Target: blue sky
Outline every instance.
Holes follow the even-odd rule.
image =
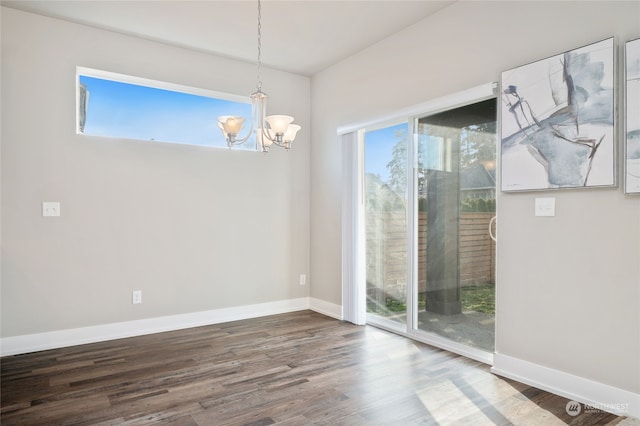
[[[85,76],[80,76],[80,82],[86,85],[89,92],[89,99],[84,133],[91,135],[169,142],[184,144],[225,147],[226,143],[217,125],[217,117],[223,115],[240,115],[247,118],[246,130],[250,127],[251,105],[184,93]],[[248,141],[242,147],[248,149],[255,149],[255,142]]]
[[[392,158],[393,147],[398,141],[396,134],[397,131],[404,130],[406,136],[408,128],[408,123],[404,122],[397,125],[367,132],[365,136],[365,167],[366,173],[372,173],[380,175],[383,180],[387,180],[389,176],[389,172],[386,166]]]

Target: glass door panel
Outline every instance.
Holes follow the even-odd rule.
[[[407,190],[407,136],[408,122],[365,132],[364,142],[365,148],[365,216],[366,248],[366,281],[367,313],[369,322],[389,321],[406,325],[407,311]]]
[[[495,268],[495,244],[489,233],[489,224],[495,213],[496,98],[484,101],[416,119],[415,128],[418,135],[417,206],[418,265],[417,292],[414,309],[417,314],[417,328],[487,352],[494,352]]]

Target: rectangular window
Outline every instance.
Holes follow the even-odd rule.
[[[212,91],[91,69],[77,67],[77,133],[87,135],[214,147],[227,147],[226,143],[217,123],[218,116],[235,115],[251,118],[251,103],[248,97],[230,95]],[[255,135],[237,148],[256,151]]]

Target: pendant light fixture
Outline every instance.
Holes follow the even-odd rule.
[[[257,65],[258,69],[256,91],[250,95],[252,106],[251,126],[246,136],[240,137],[246,118],[239,116],[218,116],[218,126],[222,132],[229,148],[246,142],[255,131],[257,142],[261,148],[262,152],[268,152],[272,143],[288,150],[300,129],[300,125],[292,124],[294,117],[283,115],[266,116],[268,96],[262,90],[261,73],[262,69],[261,58],[261,2],[258,0],[257,11]]]

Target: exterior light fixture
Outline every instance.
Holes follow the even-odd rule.
[[[261,71],[262,66],[261,61],[261,2],[258,0],[257,12],[257,64],[258,68],[257,83],[257,91],[250,95],[252,106],[251,126],[246,136],[240,137],[246,118],[239,116],[218,116],[218,126],[222,132],[229,148],[246,142],[255,131],[257,142],[261,148],[262,152],[268,152],[272,143],[288,150],[301,127],[292,123],[294,118],[289,116],[281,115],[266,116],[267,103],[268,97],[262,90]]]

